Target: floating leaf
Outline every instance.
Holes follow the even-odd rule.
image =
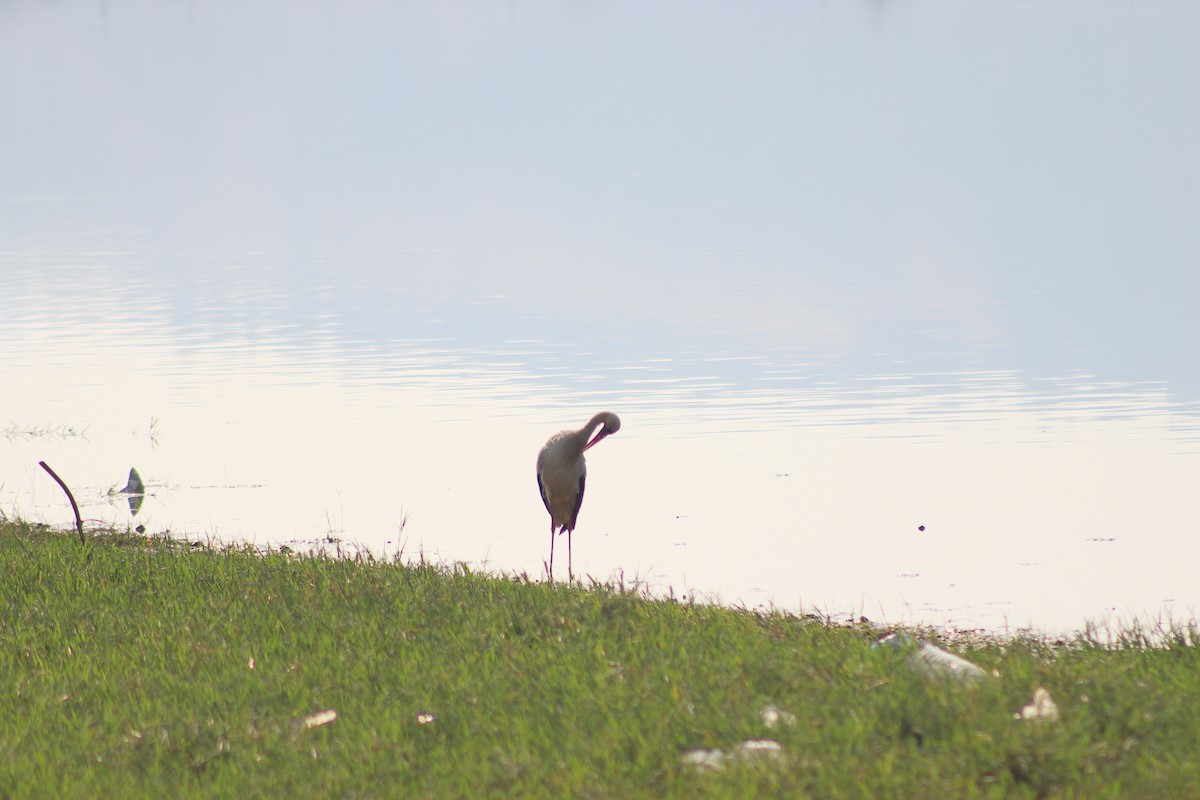
[[[144,494],[144,484],[136,468],[131,468],[126,486],[121,491],[122,493],[133,494]]]
[[[136,468],[131,468],[126,486],[120,490],[120,493],[126,493],[131,515],[136,516],[140,510],[145,497],[145,489],[144,484]]]

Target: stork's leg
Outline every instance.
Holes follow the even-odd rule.
[[[572,559],[571,537],[572,531],[568,528],[568,553],[569,575],[569,582],[573,582]]]
[[[554,551],[555,531],[553,526],[551,528],[550,547],[549,580],[553,581],[553,563]]]

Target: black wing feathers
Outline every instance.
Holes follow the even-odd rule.
[[[578,515],[583,501],[586,475],[581,475],[579,479],[579,491],[575,502],[575,506],[569,523],[566,528],[573,531],[576,525]]]
[[[542,481],[540,473],[537,476],[539,494],[547,511],[550,512],[550,506]]]

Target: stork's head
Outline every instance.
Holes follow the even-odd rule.
[[[589,449],[611,434],[615,433],[620,429],[621,423],[619,417],[611,412],[605,411],[595,415],[589,427],[592,427],[597,424],[601,425],[600,429],[590,441],[583,447],[584,451]]]

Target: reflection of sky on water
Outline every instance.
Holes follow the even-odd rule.
[[[607,328],[588,341],[576,331],[564,337],[492,340],[443,317],[413,326],[404,309],[394,308],[390,329],[365,328],[355,291],[286,284],[243,286],[235,273],[199,280],[190,290],[124,276],[117,259],[105,270],[72,273],[55,282],[17,255],[10,256],[12,313],[0,326],[36,352],[38,342],[70,342],[71,351],[101,358],[118,340],[139,348],[162,348],[171,354],[157,369],[166,369],[184,396],[195,379],[218,358],[227,368],[254,367],[247,380],[287,385],[335,380],[344,385],[453,387],[466,397],[507,398],[528,407],[565,405],[574,399],[603,404],[608,397],[655,417],[705,418],[706,424],[736,430],[851,423],[932,422],[943,426],[995,420],[1022,411],[1034,411],[1051,423],[1068,423],[1077,414],[1110,419],[1171,416],[1183,441],[1200,406],[1181,394],[1175,381],[1121,382],[1078,370],[1055,376],[1031,376],[1023,369],[965,369],[923,373],[910,369],[923,359],[891,360],[882,373],[854,372],[854,365],[871,363],[871,355],[824,353],[806,360],[785,342],[759,342],[759,350],[698,325],[672,328],[673,339],[660,321],[654,329],[616,309]],[[523,320],[486,322],[485,329],[521,331]],[[447,317],[456,313],[455,298],[439,298]],[[122,366],[133,376],[141,369],[136,356]],[[772,324],[785,330],[789,320],[780,316]],[[382,312],[373,322],[388,323]]]
[[[60,520],[60,501],[28,466],[42,458],[75,475],[95,517],[123,522],[105,494],[136,465],[154,491],[144,507],[151,528],[279,540],[336,530],[376,546],[409,510],[408,535],[448,557],[537,572],[545,524],[530,475],[532,455],[548,433],[610,406],[627,426],[597,452],[575,560],[602,576],[619,569],[750,601],[874,608],[896,619],[1068,624],[1102,611],[1193,605],[1196,521],[1200,256],[1200,57],[1190,41],[1199,13],[1191,4],[944,7],[938,4],[649,8],[641,4],[523,8],[308,3],[161,7],[73,2],[0,7],[0,125],[1,422],[18,429],[86,425],[88,439],[18,436],[1,442],[0,502],[9,511]],[[137,433],[160,420],[157,444]]]

